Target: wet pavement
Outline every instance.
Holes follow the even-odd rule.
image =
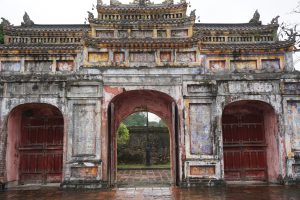
[[[144,169],[140,170],[136,169],[134,170],[118,170],[117,177],[117,186],[120,187],[143,187],[151,185],[152,186],[170,186],[171,184],[171,174],[170,170],[162,169],[152,169],[146,170]]]
[[[92,200],[146,200],[300,200],[300,186],[229,186],[223,187],[214,187],[210,188],[206,187],[200,188],[192,188],[188,189],[184,188],[168,187],[158,187],[136,188],[119,188],[100,190],[61,190],[57,188],[49,188],[44,187],[24,190],[11,190],[0,192],[0,200],[8,200],[17,199],[24,200],[28,199],[33,200],[85,200],[83,199]]]

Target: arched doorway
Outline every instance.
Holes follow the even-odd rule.
[[[8,118],[8,137],[6,158],[7,180],[9,182],[13,182],[17,184],[39,183],[44,184],[48,183],[61,182],[62,178],[63,152],[64,123],[62,114],[59,109],[49,104],[35,103],[21,105],[12,110]]]
[[[164,93],[156,91],[150,90],[135,90],[131,91],[125,92],[116,96],[110,103],[108,113],[108,122],[109,126],[108,135],[109,141],[108,154],[108,171],[109,183],[112,187],[116,183],[117,167],[117,135],[116,137],[117,130],[121,122],[128,116],[133,113],[138,112],[151,112],[163,119],[167,126],[169,130],[170,134],[170,158],[171,168],[172,184],[176,184],[179,180],[178,163],[178,124],[177,107],[174,100],[168,95]]]
[[[225,180],[230,181],[232,180],[237,181],[253,181],[251,180],[263,181],[276,180],[279,174],[279,153],[276,140],[277,128],[277,122],[275,113],[273,109],[269,104],[259,101],[240,101],[229,104],[225,107],[222,118],[223,144],[224,172]]]
[[[117,185],[125,187],[143,186],[147,186],[151,185],[156,187],[161,186],[170,186],[171,181],[170,176],[171,171],[170,168],[170,136],[168,128],[160,117],[150,112],[136,112],[125,118],[121,123],[118,130],[117,147]]]

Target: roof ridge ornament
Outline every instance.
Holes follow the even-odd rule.
[[[27,13],[26,11],[23,17],[23,23],[22,21],[21,26],[25,26],[25,27],[34,25],[34,22],[32,21]]]
[[[2,20],[1,25],[5,27],[6,26],[10,26],[11,24],[8,20],[2,17],[1,18]]]
[[[260,26],[261,23],[260,19],[260,15],[258,11],[259,10],[256,10],[252,18],[249,22],[250,23],[255,24],[259,24]]]
[[[162,3],[162,4],[173,5],[174,4],[174,0],[164,0]]]
[[[278,20],[280,16],[278,15],[272,19],[271,22],[272,25],[278,25],[279,24]]]
[[[111,6],[122,5],[122,3],[120,1],[116,0],[110,0],[110,4]]]
[[[153,3],[149,0],[133,0],[132,4],[137,4],[141,6],[144,6],[148,4],[152,4]]]
[[[103,5],[103,1],[101,0],[97,0],[97,5]]]

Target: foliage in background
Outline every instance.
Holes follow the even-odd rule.
[[[146,126],[147,122],[147,113],[145,112],[137,112],[135,113],[134,113],[128,116],[123,122],[126,126],[130,127],[131,126]]]
[[[299,27],[299,22],[298,22],[294,24],[288,24],[284,22],[280,25],[279,34],[280,38],[287,40],[289,40],[295,42],[295,46],[294,50],[295,52],[299,52],[300,50],[300,31],[298,25]],[[300,13],[300,1],[298,1],[298,3],[296,7],[292,12],[291,14],[299,15]],[[295,16],[298,17],[300,16]]]
[[[149,123],[149,127],[166,127],[166,125],[162,119],[160,119],[159,122],[154,121],[150,121]]]
[[[129,133],[129,129],[128,131],[127,126],[123,123],[121,123],[118,129],[118,133],[117,142],[118,145],[126,144],[128,141],[130,136]]]
[[[4,25],[0,24],[0,44],[3,44],[4,42],[4,37],[3,30],[3,26]]]
[[[127,127],[138,126],[147,126],[147,112],[137,112],[128,116],[123,122]],[[148,126],[151,127],[166,127],[166,126],[163,120],[161,118],[158,122],[156,121],[149,121]]]

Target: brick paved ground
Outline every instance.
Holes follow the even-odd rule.
[[[137,188],[119,188],[103,190],[61,190],[57,188],[47,188],[43,187],[38,189],[37,188],[30,190],[12,190],[0,192],[0,199],[3,200],[74,200],[300,200],[300,186],[230,186],[228,187],[217,187],[209,188],[205,187],[199,188],[190,188],[190,189],[170,187],[159,187]]]
[[[157,170],[159,169],[152,170],[148,170],[142,169],[144,170],[118,170],[117,177],[117,186],[120,187],[131,187],[160,186],[170,186],[171,178],[170,170]]]

